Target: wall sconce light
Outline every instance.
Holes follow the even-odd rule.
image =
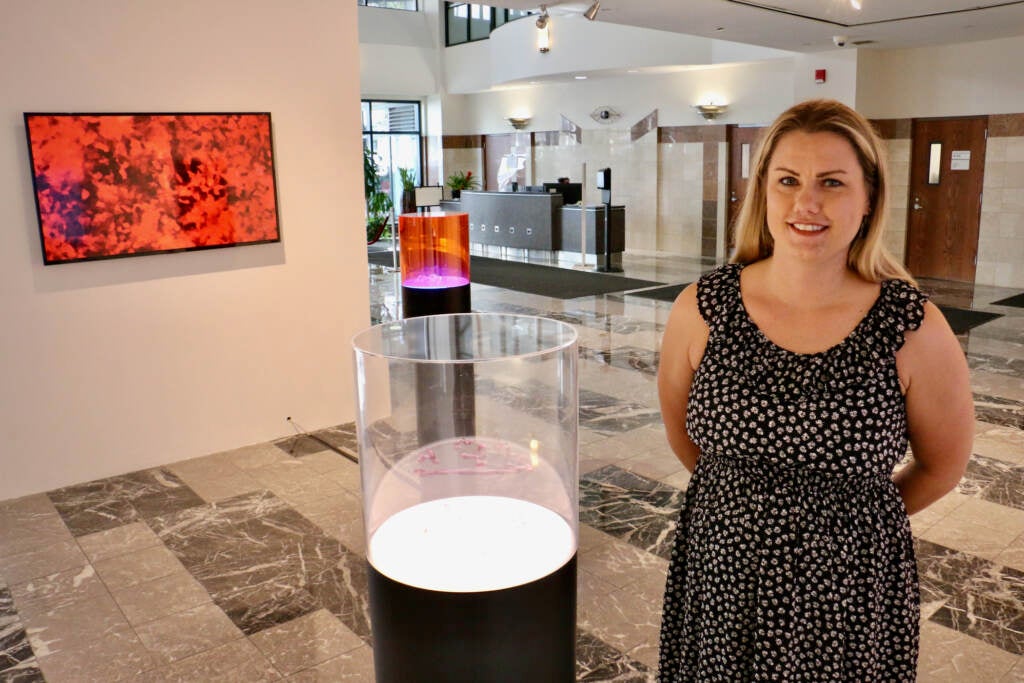
[[[725,113],[728,109],[728,105],[720,104],[707,103],[703,104],[693,105],[694,109],[706,120],[710,121]]]
[[[516,117],[514,116],[506,117],[506,119],[513,128],[517,130],[521,130],[525,128],[529,125],[531,118],[527,116]]]
[[[538,30],[537,45],[539,52],[546,53],[550,50],[550,17],[547,10],[546,5],[540,5],[541,14],[536,21],[536,26]]]
[[[584,11],[583,16],[590,21],[594,21],[599,10],[601,5],[600,0],[596,0],[588,9]]]

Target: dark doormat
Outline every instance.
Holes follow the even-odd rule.
[[[1015,307],[1024,308],[1024,293],[1016,295],[992,302],[992,305],[997,305]]]
[[[971,310],[939,305],[940,309],[946,318],[955,334],[963,334],[980,325],[1003,316],[999,314]]]
[[[682,283],[633,292],[630,292],[626,295],[653,299],[661,301],[673,302],[683,290],[687,287],[689,283]]]
[[[526,293],[562,299],[570,299],[585,296],[598,295],[660,285],[664,283],[542,265],[520,263],[471,255],[470,271],[471,281],[475,283],[505,288]],[[387,266],[392,266],[392,253],[371,251],[368,255],[370,263]]]

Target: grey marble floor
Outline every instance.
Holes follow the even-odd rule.
[[[354,427],[340,426],[0,503],[0,681],[371,681],[372,667],[357,464]],[[647,681],[654,675],[662,590],[674,515],[689,478],[664,443],[654,387],[661,335],[671,303],[627,293],[563,300],[473,284],[473,309],[548,315],[577,327],[580,347],[581,524],[578,603],[578,679],[590,681]],[[913,518],[922,587],[922,642],[919,681],[1024,681],[1024,309],[990,304],[1018,291],[927,281],[923,286],[944,306],[1000,315],[958,335],[970,364],[978,418],[973,460],[958,489]],[[715,264],[660,255],[625,257],[626,276],[670,284],[690,282]],[[371,315],[375,323],[399,316],[398,274],[375,266],[370,269]]]

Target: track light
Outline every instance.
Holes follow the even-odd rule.
[[[600,0],[595,0],[591,6],[582,14],[587,19],[591,21],[595,20],[597,14],[600,8]]]
[[[541,11],[540,15],[536,21],[536,27],[542,30],[546,28],[549,21],[549,15],[545,4],[540,6]]]

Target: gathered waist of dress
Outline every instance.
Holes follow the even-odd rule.
[[[880,492],[886,490],[894,490],[895,486],[890,473],[875,471],[865,471],[854,473],[846,471],[833,471],[824,467],[783,462],[744,454],[737,454],[712,451],[702,451],[698,463],[698,468],[705,470],[725,467],[783,486],[811,487],[823,493]]]

